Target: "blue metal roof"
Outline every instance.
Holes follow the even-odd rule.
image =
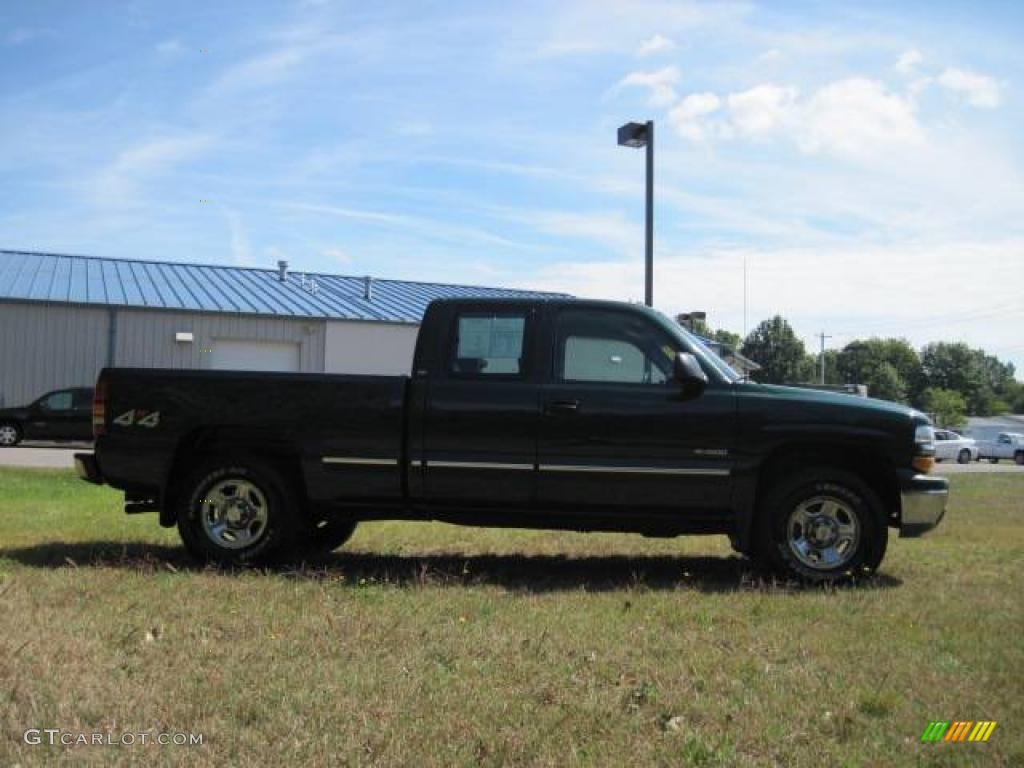
[[[494,298],[552,298],[566,294],[495,288],[390,280],[373,278],[371,300],[364,299],[365,278],[314,273],[303,274],[289,271],[286,281],[280,281],[277,270],[199,264],[119,259],[0,250],[0,300],[53,302],[103,306],[166,309],[208,312],[419,323],[430,301],[441,298],[475,297]],[[315,293],[307,287],[311,281],[316,283]]]

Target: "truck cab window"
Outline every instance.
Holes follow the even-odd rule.
[[[647,384],[664,385],[671,377],[674,348],[657,328],[641,319],[622,312],[606,312],[598,310],[567,310],[560,315],[556,343],[556,366],[558,378],[564,381]]]
[[[457,335],[451,369],[454,374],[488,376],[494,375],[517,376],[523,372],[523,352],[526,314],[491,314],[467,313],[458,315],[457,326]]]

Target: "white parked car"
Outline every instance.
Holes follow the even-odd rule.
[[[1007,432],[999,433],[996,441],[983,441],[978,444],[981,459],[987,459],[992,463],[996,463],[1001,459],[1012,459],[1019,465],[1024,465],[1024,434]]]
[[[963,465],[979,458],[980,451],[974,439],[961,436],[960,434],[947,430],[935,429],[935,456],[938,461],[947,460],[955,460]]]

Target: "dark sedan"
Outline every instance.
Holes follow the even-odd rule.
[[[0,447],[8,447],[16,445],[23,440],[92,440],[91,413],[93,392],[92,388],[69,388],[46,393],[28,406],[0,409]]]

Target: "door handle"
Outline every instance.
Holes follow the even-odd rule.
[[[545,407],[545,412],[550,414],[557,413],[575,413],[579,410],[580,404],[580,400],[561,400],[547,403]]]

